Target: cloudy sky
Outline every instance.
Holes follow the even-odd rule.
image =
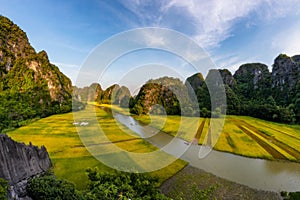
[[[62,1],[56,0],[0,0],[0,14],[10,18],[26,32],[35,51],[46,50],[51,62],[56,64],[75,84],[78,72],[90,54],[97,46],[113,36],[122,32],[137,28],[150,27],[168,28],[184,34],[204,49],[218,68],[227,68],[233,73],[242,64],[248,62],[261,62],[267,64],[271,68],[274,58],[280,53],[284,53],[290,56],[300,53],[300,0],[294,0],[154,0],[66,0]],[[175,56],[168,52],[147,49],[119,57],[107,71],[108,76],[103,78],[101,84],[104,88],[115,82],[116,77],[128,70],[130,65],[136,69],[142,66],[148,75],[135,76],[138,81],[164,74],[173,76],[171,68],[184,79],[196,71],[188,64],[184,65],[182,59]],[[156,73],[150,74],[154,71],[163,71]],[[126,80],[133,80],[132,76]]]

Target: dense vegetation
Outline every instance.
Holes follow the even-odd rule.
[[[185,115],[189,116],[214,117],[223,114],[250,116],[271,121],[285,123],[300,123],[300,56],[289,57],[282,54],[275,59],[272,72],[269,72],[268,66],[260,63],[253,63],[241,65],[234,75],[226,69],[214,69],[210,70],[205,80],[201,73],[197,73],[187,78],[184,85],[179,79],[166,77],[147,81],[141,88],[138,94],[131,98],[129,91],[121,93],[119,85],[114,85],[103,91],[93,99],[99,103],[119,104],[123,108],[129,107],[131,113],[139,115],[142,114],[154,114]],[[223,90],[225,93],[225,100],[222,97]]]
[[[227,105],[226,110],[226,114],[250,116],[277,122],[290,123],[299,123],[300,98],[300,76],[296,75],[300,72],[300,64],[298,60],[293,60],[294,57],[290,58],[285,55],[279,55],[275,60],[272,73],[270,73],[266,65],[259,63],[243,64],[233,75],[227,70],[210,70],[205,80],[204,79],[201,74],[196,74],[188,78],[187,81],[192,87],[197,96],[199,107],[201,112],[201,116],[210,116],[211,108],[211,103],[210,98],[214,96],[213,91],[217,91],[217,87],[225,86],[225,88]],[[211,78],[216,71],[218,71],[223,79],[221,82]],[[222,104],[219,105],[223,113],[225,113],[225,109],[222,109]],[[207,83],[212,89],[212,91],[208,90]],[[286,64],[287,60],[291,63]]]
[[[0,200],[3,200],[7,198],[8,192],[7,194],[8,188],[8,182],[5,180],[1,178],[0,179]]]
[[[101,199],[106,200],[113,200],[117,199],[122,200],[133,199],[158,199],[156,200],[170,199],[161,194],[157,187],[158,183],[158,178],[148,176],[143,174],[118,172],[110,173],[99,172],[98,169],[88,169],[87,172],[89,183],[87,190],[81,192],[75,189],[74,184],[65,180],[57,179],[52,175],[43,176],[41,177],[32,179],[29,183],[27,190],[30,197],[34,200],[46,200],[50,199],[73,200],[97,200]]]
[[[114,101],[112,95],[112,90],[119,87],[114,85],[107,89],[104,96],[95,100],[100,103],[106,103],[119,104],[123,107],[129,107],[132,114],[163,114],[178,115],[199,116],[206,117],[217,116],[221,113],[225,114],[250,116],[276,122],[287,123],[300,123],[300,61],[299,56],[288,57],[282,53],[275,59],[272,72],[269,72],[268,66],[260,63],[251,63],[240,66],[233,76],[228,69],[210,70],[205,80],[200,72],[188,77],[184,85],[179,79],[166,77],[147,81],[141,88],[136,97],[130,97],[128,93],[124,99],[117,99],[120,101]],[[222,99],[222,86],[225,91],[226,99]],[[215,108],[213,111],[212,106]]]
[[[188,97],[188,91],[184,84],[180,80],[175,78],[164,77],[154,80],[150,80],[144,85],[143,85],[138,94],[129,104],[130,109],[131,113],[139,115],[142,114],[150,114],[148,113],[157,114],[180,115],[192,115],[194,112],[193,106],[191,101]]]
[[[72,101],[71,97],[72,93],[71,82],[66,76],[61,73],[57,67],[50,63],[46,52],[42,51],[37,54],[31,46],[25,33],[16,25],[8,19],[6,17],[0,16],[0,121],[0,132],[7,128],[20,126],[26,122],[26,120],[48,116],[52,114],[67,112],[72,109]]]

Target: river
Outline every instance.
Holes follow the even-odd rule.
[[[199,145],[190,145],[185,141],[179,138],[175,138],[163,132],[151,127],[143,125],[132,117],[118,113],[114,113],[114,117],[120,122],[149,142],[155,146],[161,148],[167,145],[165,144],[171,145],[170,148],[162,149],[167,153],[176,156],[178,156],[180,149],[187,149],[180,158],[188,162],[192,166],[204,170],[222,178],[254,188],[262,190],[281,192],[279,191],[288,191],[290,192],[300,191],[300,164],[286,161],[272,161],[261,159],[249,158],[228,153],[211,150],[206,156],[204,155],[199,159],[199,154],[200,148],[205,148]],[[155,131],[156,135],[152,135]]]

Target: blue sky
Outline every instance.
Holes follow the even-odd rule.
[[[300,0],[290,0],[168,0],[62,0],[0,0],[0,14],[10,18],[26,32],[32,45],[37,51],[46,50],[51,62],[56,64],[75,84],[78,72],[92,50],[94,50],[98,45],[112,36],[121,32],[136,28],[151,27],[169,28],[181,32],[199,44],[209,55],[218,68],[227,68],[233,73],[241,64],[249,62],[261,62],[266,64],[271,68],[274,58],[280,53],[285,53],[291,56],[300,53]],[[174,68],[178,69],[181,80],[196,72],[190,65],[183,65],[183,61],[175,56],[171,58],[168,52],[144,50],[118,59],[107,72],[109,76],[99,80],[104,89],[111,84],[121,82],[115,78],[121,76],[130,67],[145,66],[149,68],[147,73],[139,75],[135,82],[131,80],[131,91],[135,90],[145,79],[154,78],[163,74],[173,76],[170,70],[164,70],[160,73],[150,74],[151,68],[155,72],[154,62],[159,70],[161,67],[170,65]],[[86,84],[95,80],[90,79]]]

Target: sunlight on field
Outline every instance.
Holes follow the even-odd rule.
[[[250,117],[240,116],[226,116],[224,127],[220,134],[209,135],[210,119],[200,118],[198,121],[199,129],[188,132],[181,132],[177,134],[179,130],[178,128],[180,123],[187,127],[191,125],[189,122],[191,117],[168,116],[166,122],[163,127],[155,124],[161,121],[159,116],[151,116],[152,121],[151,122],[149,116],[135,116],[136,119],[142,122],[159,129],[167,133],[181,138],[187,141],[192,142],[195,137],[199,144],[207,143],[207,139],[215,142],[214,149],[217,150],[255,158],[276,159],[283,159],[280,157],[293,161],[300,160],[300,152],[298,151],[300,148],[300,126],[296,125],[289,125],[270,122]],[[262,142],[254,140],[255,137],[262,141]]]
[[[12,131],[8,133],[12,138],[18,141],[27,143],[31,142],[37,146],[45,145],[50,155],[54,166],[53,170],[57,177],[66,179],[75,183],[79,189],[85,189],[87,182],[87,177],[84,171],[90,167],[97,167],[101,170],[106,171],[113,171],[112,169],[103,164],[93,157],[80,140],[77,130],[85,129],[85,134],[81,135],[91,151],[96,151],[98,155],[113,159],[118,157],[118,155],[114,155],[116,146],[121,149],[131,152],[142,153],[155,151],[157,148],[142,139],[136,134],[123,125],[117,122],[111,115],[96,107],[89,105],[86,110],[80,112],[80,122],[88,121],[91,123],[87,126],[74,125],[73,113],[61,114],[48,117],[34,122],[28,125]],[[213,149],[228,152],[249,157],[271,159],[288,159],[294,161],[300,159],[300,126],[296,126],[274,123],[249,117],[235,116],[227,116],[224,127],[220,135],[209,136],[210,119],[174,116],[168,116],[166,117],[154,115],[152,116],[133,116],[143,123],[190,142],[196,139],[199,144],[207,143],[210,140],[217,140]],[[184,161],[178,160],[166,168],[150,173],[150,174],[159,176],[161,182],[169,178],[183,168],[186,164]],[[104,105],[104,106],[112,109],[116,112],[127,114],[125,109],[116,106]],[[101,128],[107,134],[104,136],[99,136],[96,125],[101,122]],[[115,144],[113,146],[111,143],[103,145],[99,148],[100,142],[109,140]],[[147,166],[149,164],[145,158],[141,165]]]
[[[84,171],[88,168],[92,168],[97,167],[101,170],[106,171],[113,171],[113,170],[100,162],[92,156],[82,143],[80,139],[76,128],[80,129],[85,127],[78,125],[74,125],[74,120],[72,113],[60,114],[41,119],[33,123],[10,132],[7,134],[17,141],[27,143],[31,142],[35,145],[39,146],[43,145],[46,146],[54,166],[53,171],[58,178],[63,178],[75,183],[78,189],[83,189],[86,187],[88,179]],[[120,128],[120,124],[116,125],[116,121],[108,114],[102,110],[93,106],[88,106],[86,110],[81,111],[82,121],[88,121],[91,123],[86,127],[90,131],[86,131],[85,139],[91,146],[91,150],[98,148],[96,141],[102,140],[94,130],[98,130],[94,126],[95,121],[94,121],[88,117],[91,117],[90,113],[96,111],[95,114],[97,121],[101,122],[101,127],[105,132],[108,139],[120,148],[131,152],[142,153],[154,151],[156,148],[143,140],[133,133],[129,134],[125,134],[131,130],[122,131],[126,129],[124,126]],[[178,160],[165,168],[151,173],[150,174],[159,176],[161,182],[167,179],[183,168],[186,164],[186,162]],[[109,155],[114,152],[111,148],[112,144],[108,144],[100,151],[97,149],[100,155]],[[147,159],[145,159],[145,165],[147,165]]]

